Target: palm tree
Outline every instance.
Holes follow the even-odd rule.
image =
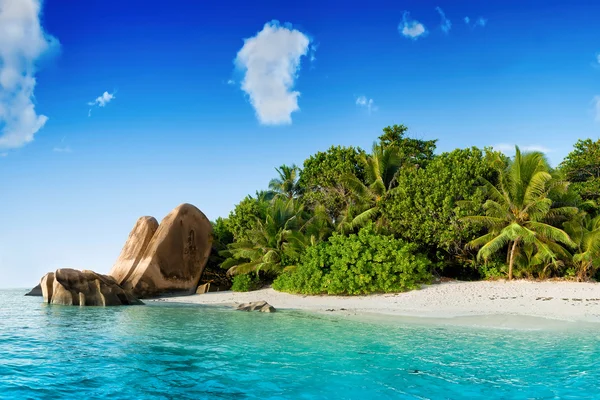
[[[315,213],[311,218],[307,218],[303,207],[298,200],[281,197],[275,197],[267,211],[266,219],[258,221],[248,236],[248,240],[230,244],[226,255],[230,257],[222,264],[222,268],[228,268],[228,275],[246,274],[246,273],[263,271],[277,275],[286,267],[296,263],[306,247],[324,239],[329,229],[326,222],[321,217],[325,213]]]
[[[351,175],[344,177],[344,182],[351,192],[352,201],[346,209],[340,221],[339,225],[341,230],[346,230],[362,226],[368,222],[374,220],[379,215],[380,203],[388,192],[393,189],[396,182],[396,177],[402,165],[402,159],[400,155],[399,150],[396,146],[389,146],[385,147],[374,142],[371,155],[365,155],[363,159],[366,166],[366,177],[367,185],[360,181],[356,176]]]
[[[577,268],[577,279],[580,281],[589,279],[596,271],[600,266],[600,215],[593,218],[589,215],[585,214],[565,223],[565,229],[570,235],[573,240],[577,245],[576,252],[573,256],[573,261]]]
[[[294,164],[291,166],[283,165],[276,169],[279,177],[271,180],[269,184],[269,189],[278,195],[282,195],[290,199],[298,196],[301,192],[298,182],[299,172],[299,168]]]
[[[486,261],[494,254],[508,245],[509,280],[513,278],[513,268],[518,249],[522,247],[534,248],[538,262],[548,261],[558,263],[557,255],[561,244],[573,246],[573,242],[566,232],[548,223],[561,217],[574,215],[577,211],[577,207],[557,206],[551,197],[553,193],[565,193],[568,183],[553,176],[548,163],[543,154],[539,152],[522,153],[516,146],[516,155],[504,169],[499,169],[499,182],[496,186],[484,179],[484,186],[488,199],[483,206],[483,215],[464,216],[463,220],[480,224],[488,228],[488,233],[470,242],[467,246],[471,248],[480,248],[477,257]]]

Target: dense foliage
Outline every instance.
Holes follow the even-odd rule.
[[[380,235],[375,232],[373,225],[369,224],[357,233],[348,236],[336,233],[331,236],[327,242],[320,243],[307,249],[302,261],[294,271],[282,274],[272,283],[275,289],[292,293],[352,295],[371,293],[398,292],[417,288],[419,283],[427,282],[431,277],[429,270],[430,262],[425,255],[417,253],[418,246],[404,242],[390,236]]]
[[[551,224],[567,221],[578,212],[577,208],[557,204],[553,197],[566,193],[568,184],[553,174],[551,168],[542,153],[534,152],[522,154],[517,147],[515,157],[503,168],[499,169],[499,179],[496,186],[487,180],[483,180],[487,198],[479,215],[467,216],[463,220],[481,224],[487,227],[487,233],[471,241],[467,246],[479,248],[478,257],[488,260],[496,253],[508,247],[508,279],[512,279],[515,257],[519,254],[523,256],[523,264],[530,266],[540,266],[544,269],[551,264],[557,267],[560,255],[564,256],[568,253],[561,245],[575,247],[574,243],[565,231]]]
[[[565,175],[566,179],[571,182],[571,189],[581,197],[585,201],[589,201],[588,206],[597,214],[600,210],[600,139],[594,142],[590,139],[580,140],[575,144],[574,149],[565,159],[561,164],[560,168]]]
[[[596,278],[600,267],[600,141],[581,140],[555,171],[540,152],[517,152],[513,159],[490,149],[468,148],[435,154],[436,141],[410,138],[404,125],[385,127],[369,153],[359,148],[336,146],[309,156],[302,167],[283,165],[275,169],[276,175],[268,184],[269,189],[244,198],[225,219],[218,219],[213,225],[214,242],[208,270],[218,267],[232,279],[236,290],[253,290],[258,279],[267,283],[272,281],[275,289],[304,294],[357,294],[400,291],[413,288],[437,275],[489,279],[562,277],[584,280]]]
[[[243,274],[233,277],[232,282],[231,290],[235,292],[246,292],[258,289],[260,285],[258,277],[254,275]]]
[[[456,257],[468,257],[464,250],[464,245],[480,231],[471,224],[460,223],[460,218],[468,213],[468,209],[459,207],[457,202],[466,200],[476,202],[483,200],[483,190],[479,187],[481,178],[493,181],[496,178],[491,159],[494,155],[489,151],[476,148],[458,149],[448,153],[443,153],[432,160],[425,169],[416,169],[402,170],[397,177],[397,187],[383,203],[382,214],[389,224],[390,232],[407,241],[414,242],[427,249],[437,259],[447,260]]]

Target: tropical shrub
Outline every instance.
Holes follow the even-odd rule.
[[[409,242],[415,242],[428,251],[431,257],[453,262],[459,257],[469,257],[468,253],[464,255],[464,244],[478,236],[481,229],[473,224],[460,223],[460,218],[469,214],[469,207],[459,207],[458,202],[467,200],[480,204],[483,200],[483,190],[479,187],[481,178],[494,182],[496,173],[490,160],[497,155],[487,150],[482,150],[475,147],[468,149],[457,149],[448,153],[442,153],[429,162],[425,168],[401,170],[396,179],[397,187],[389,192],[381,205],[382,218],[386,220],[390,233]]]
[[[347,236],[337,233],[333,234],[327,242],[323,242],[308,248],[300,263],[293,271],[283,273],[273,283],[274,289],[292,293],[315,294],[355,295],[373,293],[399,292],[417,288],[420,283],[428,282],[431,278],[430,269],[431,263],[426,256],[417,252],[417,246],[397,239],[391,236],[377,234],[372,223],[368,224],[357,233]]]
[[[235,292],[245,292],[252,291],[258,289],[260,284],[257,275],[250,276],[249,274],[240,274],[242,275],[237,275],[233,277],[231,290]]]

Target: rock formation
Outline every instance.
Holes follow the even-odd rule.
[[[117,260],[113,266],[109,274],[121,285],[129,278],[140,261],[159,225],[155,217],[145,216],[139,218],[133,228]]]
[[[26,292],[25,296],[42,296],[42,292],[40,284],[39,284],[33,288],[27,293]]]
[[[196,288],[210,254],[212,243],[212,227],[210,222],[200,210],[189,204],[182,204],[169,213],[161,222],[158,228],[147,245],[133,242],[143,242],[151,230],[151,222],[138,222],[133,230],[139,229],[143,234],[130,236],[131,244],[129,240],[110,274],[121,284],[124,289],[130,289],[135,296],[141,298],[148,297],[170,292],[182,292],[193,294]],[[135,253],[145,247],[141,255]],[[132,258],[134,262],[124,262]]]
[[[266,312],[271,313],[276,311],[276,309],[265,301],[256,301],[258,302],[253,302],[240,304],[237,308],[237,310],[244,311],[255,311],[257,310],[261,312]]]
[[[72,269],[59,269],[54,273],[48,274],[42,278],[41,284],[44,300],[48,303],[66,305],[95,306],[104,306],[127,305],[143,304],[128,291],[119,286],[113,277],[86,270],[80,271]]]
[[[54,281],[54,276],[55,274],[51,272],[43,276],[40,282],[41,289],[42,291],[42,295],[45,303],[50,303],[52,298]]]
[[[195,292],[211,251],[212,243],[212,227],[210,222],[200,210],[189,204],[182,204],[169,213],[159,225],[154,217],[141,217],[136,223],[116,262],[108,276],[85,270],[60,269],[55,272],[46,274],[40,282],[41,292],[45,303],[71,305],[115,305],[140,304],[139,298],[154,296],[166,293],[183,292],[191,295]],[[205,289],[209,290],[210,284]]]

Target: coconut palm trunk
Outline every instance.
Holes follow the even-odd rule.
[[[514,258],[516,250],[518,243],[518,238],[517,240],[513,241],[512,247],[511,247],[509,264],[508,279],[512,281],[513,276],[513,272]]]

